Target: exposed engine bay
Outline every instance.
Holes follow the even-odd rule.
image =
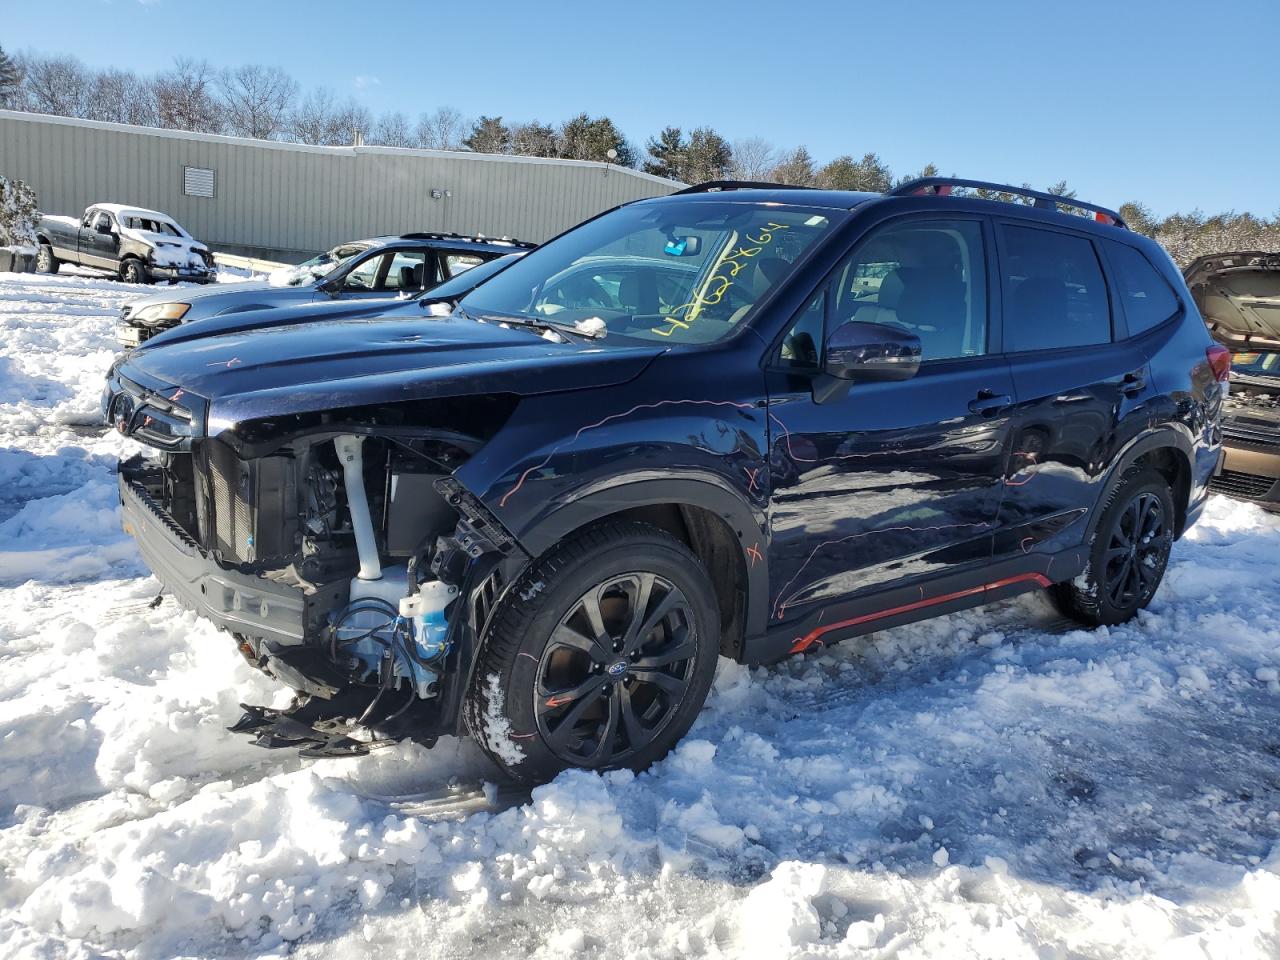
[[[263,456],[245,459],[217,438],[199,441],[188,451],[122,462],[122,486],[190,547],[250,588],[200,581],[201,598],[229,588],[230,598],[220,598],[240,651],[251,664],[292,687],[298,695],[287,712],[252,706],[232,729],[253,734],[262,746],[298,746],[316,756],[364,752],[367,744],[349,735],[360,727],[394,738],[436,728],[442,677],[450,670],[459,617],[475,628],[476,612],[461,601],[465,576],[486,552],[499,556],[514,545],[450,475],[479,447],[479,440],[441,430],[406,428],[401,435],[382,428],[376,437],[357,432],[315,432],[295,438]],[[294,619],[281,611],[296,607]]]

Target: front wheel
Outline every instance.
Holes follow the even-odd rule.
[[[145,284],[150,281],[145,266],[137,259],[129,258],[122,263],[120,269],[120,277],[123,282],[135,284]]]
[[[538,562],[511,588],[485,639],[464,712],[469,731],[485,752],[514,779],[544,782],[568,767],[641,770],[665,755],[687,732],[710,690],[719,650],[719,616],[714,590],[705,569],[689,548],[666,532],[646,524],[615,521],[570,538]]]
[[[38,247],[36,259],[36,269],[38,273],[47,274],[57,274],[61,263],[54,254],[50,244],[41,242]]]
[[[1166,568],[1174,536],[1175,513],[1168,481],[1158,472],[1149,468],[1134,467],[1123,476],[1108,500],[1098,525],[1085,572],[1074,580],[1054,586],[1050,594],[1064,614],[1089,626],[1114,625],[1128,621],[1149,604],[1161,582]]]

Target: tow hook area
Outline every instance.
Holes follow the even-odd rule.
[[[242,703],[243,716],[227,730],[250,736],[254,745],[267,749],[295,748],[303,758],[330,758],[363,756],[372,749],[393,741],[378,740],[368,741],[356,739],[350,734],[360,726],[348,718],[359,714],[363,705],[358,690],[349,690],[329,700],[317,697],[298,697],[288,709],[278,710],[262,706]],[[428,747],[435,745],[435,738],[419,741]]]
[[[254,745],[268,749],[299,748],[300,756],[312,758],[361,756],[369,753],[369,745],[348,736],[336,727],[335,721],[320,721],[310,724],[290,715],[291,711],[278,711],[270,708],[241,703],[245,712],[238,722],[226,729],[234,733],[242,733],[252,736]],[[332,729],[323,729],[316,724],[335,725]]]

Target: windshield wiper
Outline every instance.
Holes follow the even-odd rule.
[[[455,313],[466,319],[490,322],[534,330],[541,330],[576,338],[582,341],[594,341],[603,337],[603,333],[587,333],[571,324],[558,323],[553,321],[520,316],[497,314],[476,316],[469,313],[460,306],[455,309]]]

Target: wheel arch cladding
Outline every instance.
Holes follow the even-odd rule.
[[[763,633],[767,622],[768,589],[762,525],[749,506],[717,486],[706,482],[687,480],[664,480],[630,483],[577,500],[547,516],[520,540],[534,558],[542,556],[564,540],[591,527],[618,520],[640,521],[662,529],[688,545],[705,568],[715,589],[721,621],[721,654],[740,660],[747,637]]]
[[[1175,510],[1175,538],[1180,538],[1184,530],[1190,499],[1192,471],[1192,445],[1188,438],[1177,430],[1166,428],[1144,435],[1133,442],[1117,459],[1099,496],[1090,527],[1090,533],[1095,532],[1105,504],[1126,473],[1134,466],[1149,466],[1161,474],[1169,483]]]

